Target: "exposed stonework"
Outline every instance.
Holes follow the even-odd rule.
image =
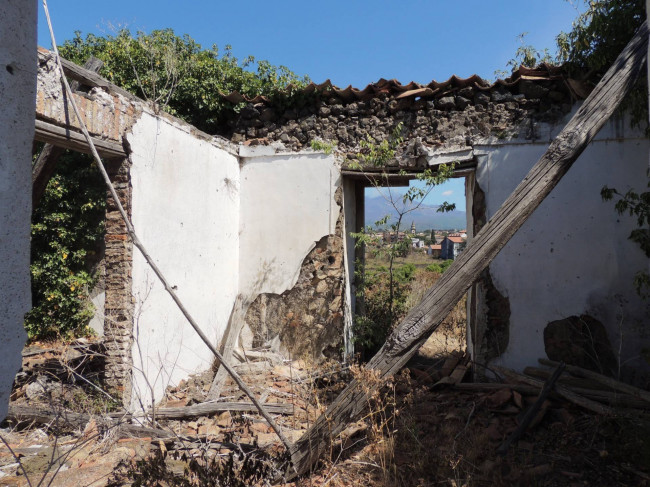
[[[127,233],[126,226],[111,195],[107,193],[105,248],[105,302],[104,341],[107,355],[105,373],[106,385],[121,395],[125,404],[129,404],[131,387],[131,349],[133,341],[133,318],[134,304],[131,290],[132,286],[132,276],[131,271],[133,251],[133,245]],[[130,217],[131,209],[131,187],[129,170],[130,164],[128,160],[110,160],[105,166],[122,204]]]
[[[337,150],[347,154],[347,158],[354,158],[359,149],[359,142],[369,136],[380,141],[388,137],[398,122],[403,122],[406,142],[402,148],[402,158],[411,159],[413,166],[427,149],[446,148],[463,148],[489,136],[533,140],[537,137],[536,126],[539,122],[554,122],[569,111],[573,100],[567,86],[561,81],[520,81],[517,85],[507,88],[502,86],[490,91],[480,90],[470,86],[450,90],[441,96],[424,99],[416,96],[402,97],[397,94],[380,94],[370,100],[345,102],[333,94],[315,92],[285,110],[262,103],[247,105],[232,123],[232,133],[226,134],[234,143],[259,138],[282,142],[293,151],[308,147],[312,139],[320,139],[337,144]]]
[[[87,93],[73,93],[74,99],[89,133],[102,139],[110,140],[122,144],[122,137],[142,110],[143,105],[118,94],[108,93],[102,88],[94,87]],[[59,72],[51,52],[40,48],[38,54],[39,60],[36,105],[36,118],[61,126],[70,127],[80,130],[80,125],[75,115],[71,105],[63,94],[63,90]]]
[[[589,315],[581,315],[550,322],[544,330],[544,344],[547,355],[551,360],[561,361],[601,373],[617,377],[617,361],[608,338],[606,329],[602,323]]]
[[[329,358],[340,359],[343,340],[343,304],[344,276],[342,228],[344,219],[342,211],[336,225],[336,234],[323,237],[303,261],[298,279],[294,287],[280,295],[267,293],[259,295],[248,309],[245,320],[253,333],[253,346],[260,346],[278,336],[280,340],[283,351],[294,357],[307,357],[318,360],[324,356]],[[340,189],[337,193],[337,202],[340,202]]]

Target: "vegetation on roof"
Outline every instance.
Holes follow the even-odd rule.
[[[276,66],[264,60],[257,60],[251,55],[242,60],[233,55],[231,46],[227,45],[221,53],[216,45],[206,50],[188,35],[179,36],[171,29],[155,30],[150,33],[139,32],[133,34],[124,28],[114,35],[98,36],[89,33],[84,39],[78,31],[74,38],[66,41],[59,47],[62,57],[81,65],[92,55],[105,62],[100,74],[104,78],[144,99],[157,103],[166,111],[209,133],[216,133],[218,128],[240,107],[225,100],[221,95],[236,91],[249,97],[264,95],[272,97],[290,84],[299,88],[310,82],[307,76],[299,76],[284,66]]]

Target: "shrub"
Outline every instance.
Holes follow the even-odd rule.
[[[449,259],[439,263],[435,263],[428,265],[425,269],[426,271],[440,274],[444,273],[447,269],[453,262],[453,260]]]
[[[89,291],[95,283],[95,278],[90,270],[97,259],[104,233],[105,193],[100,175],[89,156],[69,152],[61,157],[55,174],[51,179],[37,208],[32,212],[31,255],[32,294],[33,308],[25,315],[25,327],[30,339],[55,337],[66,338],[89,333],[87,325],[93,314],[93,308],[89,298]]]

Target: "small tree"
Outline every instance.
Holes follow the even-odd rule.
[[[435,172],[429,168],[418,174],[415,179],[423,183],[422,187],[412,186],[403,194],[395,192],[388,183],[389,179],[387,171],[389,164],[395,157],[398,146],[403,142],[402,132],[404,127],[400,121],[389,138],[378,143],[370,136],[361,142],[362,152],[358,155],[360,162],[351,165],[355,169],[362,169],[368,167],[379,169],[378,176],[369,178],[369,182],[385,200],[396,216],[395,220],[391,222],[391,215],[387,215],[357,233],[352,233],[358,247],[373,246],[376,255],[388,258],[388,266],[385,270],[388,279],[387,293],[378,304],[386,315],[381,321],[389,324],[381,326],[376,316],[372,324],[364,317],[358,317],[355,333],[363,335],[370,333],[375,334],[373,342],[382,343],[396,320],[404,310],[402,305],[408,296],[403,290],[403,284],[412,278],[412,272],[397,273],[396,258],[407,255],[411,249],[411,239],[405,234],[403,239],[399,238],[405,216],[422,207],[426,198],[434,187],[448,180],[453,173],[454,165],[440,165]],[[375,235],[378,228],[388,227],[395,237],[383,245]],[[375,277],[363,276],[359,290],[363,297],[368,285],[376,285]],[[437,208],[438,213],[455,210],[455,205],[444,202]],[[372,309],[367,315],[374,314]],[[399,172],[404,175],[404,171]]]

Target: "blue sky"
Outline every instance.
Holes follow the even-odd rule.
[[[454,74],[463,77],[475,74],[493,80],[495,71],[504,69],[519,45],[518,35],[527,32],[526,43],[555,52],[555,36],[561,31],[569,30],[582,5],[578,0],[468,0],[457,2],[435,0],[367,1],[356,0],[319,2],[294,0],[288,1],[152,0],[88,0],[82,4],[69,0],[50,0],[48,4],[58,44],[73,37],[75,29],[86,33],[107,34],[122,26],[145,31],[170,27],[180,34],[187,33],[205,47],[232,45],[234,54],[241,59],[249,55],[288,67],[299,75],[308,74],[315,83],[330,79],[335,85],[362,87],[381,78],[427,83],[434,79],[442,82]],[[453,191],[445,197],[464,210],[463,179],[454,179],[435,191],[428,203],[434,205],[441,201],[443,191]],[[38,36],[39,45],[48,48],[51,44],[43,12],[40,5]]]
[[[517,35],[528,31],[527,42],[539,48],[554,48],[554,38],[560,31],[569,29],[578,11],[568,0],[468,0],[457,2],[435,0],[367,1],[356,0],[319,2],[300,0],[285,1],[155,0],[113,0],[109,1],[89,0],[81,4],[70,0],[50,0],[48,4],[58,43],[72,37],[75,30],[99,34],[111,32],[111,26],[127,26],[133,30],[150,30],[170,27],[180,34],[187,33],[204,46],[232,44],[235,55],[241,58],[251,54],[257,58],[284,65],[299,74],[307,74],[317,83],[329,78],[337,85],[362,87],[381,78],[394,78],[404,83],[412,81],[427,83],[433,79],[443,81],[453,74],[465,77],[475,73],[489,79],[512,58],[518,45]],[[51,45],[41,5],[39,24],[39,44],[47,48]]]

